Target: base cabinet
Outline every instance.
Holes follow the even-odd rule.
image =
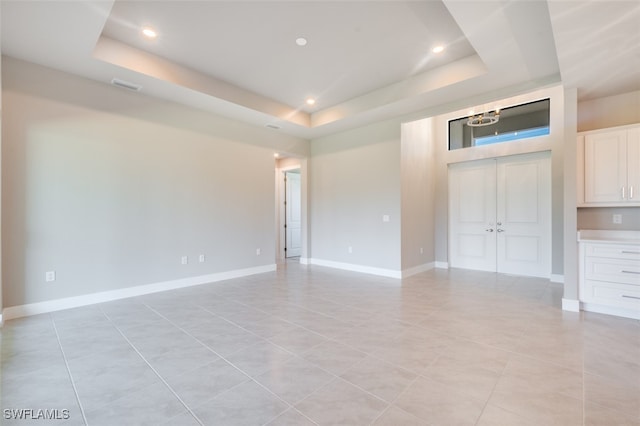
[[[584,310],[599,312],[640,319],[640,245],[634,244],[627,244],[592,242],[580,242],[580,257],[579,290],[580,300]]]

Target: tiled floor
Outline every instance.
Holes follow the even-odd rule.
[[[560,310],[561,286],[544,280],[457,270],[434,270],[401,281],[316,267],[288,264],[271,273],[11,321],[2,328],[2,409],[67,409],[70,419],[50,421],[54,424],[77,425],[320,425],[640,425],[640,322],[597,314],[564,312]],[[27,424],[4,419],[4,424]],[[29,424],[47,425],[43,419]]]

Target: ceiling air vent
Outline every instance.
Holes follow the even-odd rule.
[[[281,127],[275,124],[274,124],[268,123],[270,124],[266,124],[265,127],[277,130],[281,128]]]
[[[115,78],[111,79],[111,84],[115,86],[123,88],[134,91],[140,91],[142,87],[143,86],[133,83],[129,82]]]

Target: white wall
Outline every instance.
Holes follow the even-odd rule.
[[[397,271],[401,270],[400,200],[400,121],[390,120],[311,141],[310,187],[311,259]],[[389,215],[390,222],[382,222],[383,215]],[[354,253],[347,252],[350,245]]]
[[[251,126],[206,113],[10,58],[3,58],[2,194],[3,296],[6,307],[252,267],[273,264],[275,259],[274,198],[274,151],[284,151],[304,156],[308,154],[308,142],[265,129]],[[53,283],[45,283],[45,271],[56,270],[57,280]],[[189,265],[179,264],[182,255],[189,255]],[[206,254],[206,263],[197,263],[198,254]],[[263,254],[256,256],[256,248],[261,248]]]
[[[2,179],[2,120],[3,113],[2,112],[2,90],[0,90],[0,225],[1,225],[2,221],[2,187],[1,183]],[[2,225],[0,228],[0,326],[3,322],[3,285],[2,260]],[[0,89],[2,86],[2,57],[0,54]],[[1,19],[1,15],[2,5],[0,1],[0,21]],[[1,40],[1,30],[0,33],[0,47],[2,43]]]
[[[578,103],[578,116],[577,129],[579,132],[604,128],[640,123],[640,91],[635,91],[614,96],[583,101]]]
[[[435,203],[434,199],[435,189],[434,137],[432,123],[433,119],[425,119],[403,124],[401,128],[401,199],[402,219],[401,227],[402,235],[402,271],[432,264],[435,260],[434,230],[435,222]]]

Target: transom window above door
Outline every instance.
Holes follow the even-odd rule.
[[[550,119],[550,99],[541,100],[506,108],[472,113],[468,116],[449,121],[449,150],[474,147],[506,142],[523,140],[529,138],[548,135]]]

